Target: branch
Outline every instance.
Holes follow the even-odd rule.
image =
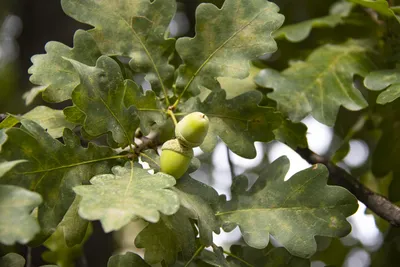
[[[307,161],[311,164],[315,164],[320,163],[325,165],[329,170],[331,181],[335,184],[343,187],[349,190],[354,195],[372,211],[395,227],[400,227],[400,208],[391,202],[385,197],[372,191],[359,182],[357,178],[354,177],[341,168],[333,164],[327,159],[315,153],[308,149],[297,149],[296,152]]]

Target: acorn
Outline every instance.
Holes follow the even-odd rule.
[[[161,171],[174,177],[178,179],[183,176],[183,175],[187,170],[190,164],[191,160],[193,156],[193,149],[185,146],[180,143],[178,139],[171,139],[163,144],[161,150],[162,150],[160,158],[160,163]]]
[[[191,148],[196,147],[202,144],[207,134],[209,126],[209,121],[206,115],[200,112],[194,112],[187,115],[176,125],[175,132],[176,137],[183,145]]]

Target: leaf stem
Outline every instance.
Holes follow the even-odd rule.
[[[170,115],[173,121],[175,126],[178,124],[176,123],[178,123],[174,113],[172,110],[172,108],[168,108],[167,114]]]
[[[139,155],[146,158],[151,161],[156,165],[159,166],[159,164],[149,156],[144,153],[140,153]]]
[[[205,247],[204,245],[203,245],[199,247],[193,255],[191,259],[184,265],[184,267],[188,267],[189,265],[198,255]]]
[[[246,261],[235,255],[227,251],[223,250],[223,253],[241,262],[250,267],[254,267],[254,266]]]

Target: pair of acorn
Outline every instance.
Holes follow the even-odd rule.
[[[209,121],[206,115],[200,112],[194,112],[185,116],[175,127],[175,133],[176,139],[172,139],[164,143],[161,149],[160,163],[161,171],[170,175],[178,179],[187,171],[193,156],[193,148],[202,144],[207,134],[209,126]]]

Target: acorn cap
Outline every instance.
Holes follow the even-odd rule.
[[[187,157],[192,158],[194,154],[193,151],[193,149],[189,147],[187,147],[180,143],[181,142],[177,139],[172,139],[166,142],[165,142],[161,148],[161,150],[170,150],[181,154]]]
[[[187,115],[176,125],[175,132],[176,137],[184,146],[191,147],[196,147],[202,144],[207,134],[209,126],[209,122],[208,117],[204,114],[200,112],[194,112]]]

